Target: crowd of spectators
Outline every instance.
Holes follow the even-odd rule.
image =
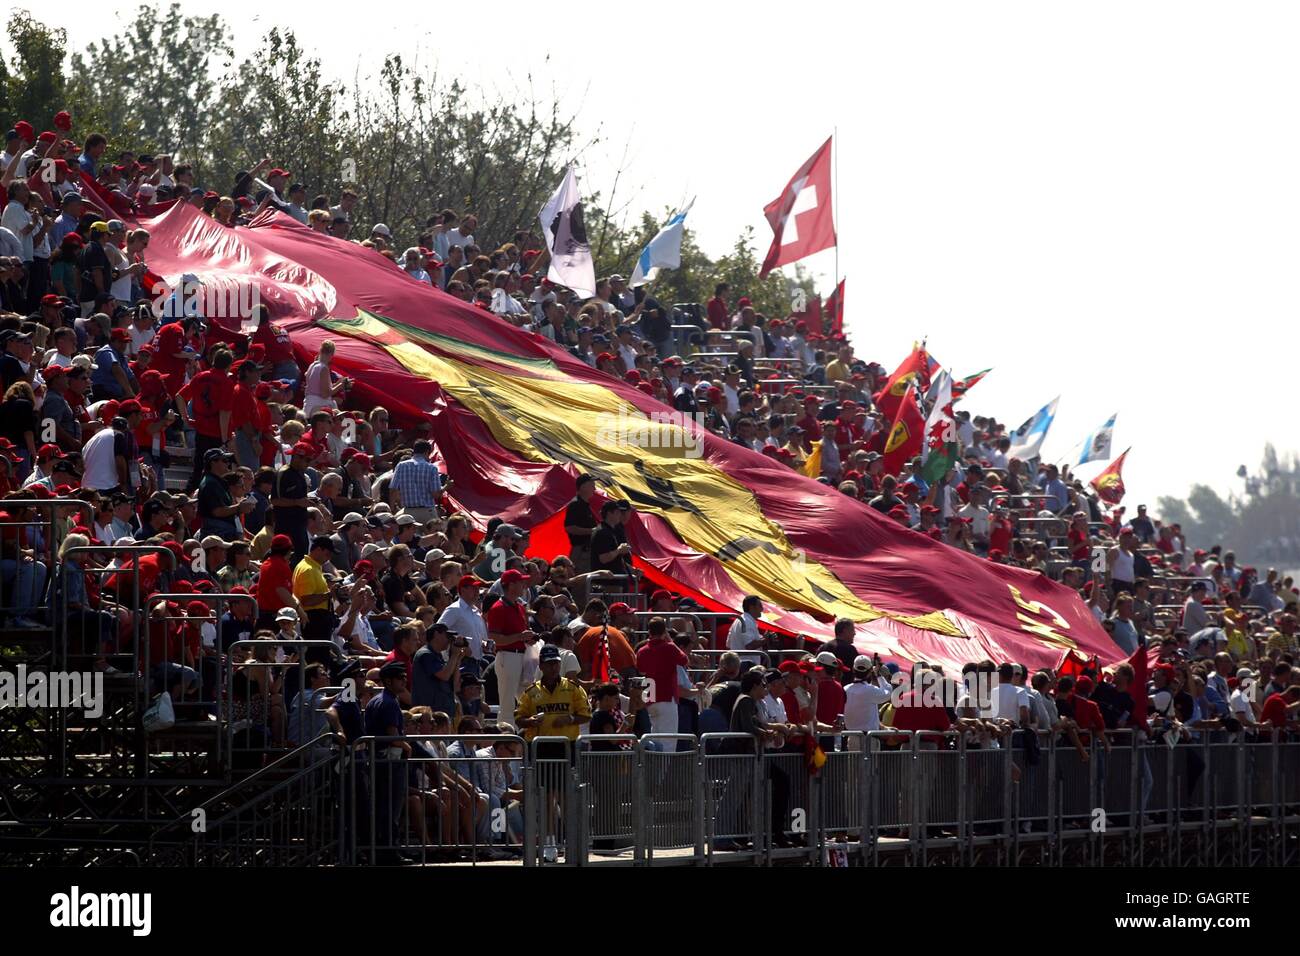
[[[586,300],[546,279],[544,243],[528,228],[487,242],[474,216],[443,209],[404,247],[384,223],[359,223],[356,191],[320,196],[264,160],[222,194],[196,182],[193,168],[170,157],[116,153],[98,133],[78,142],[16,123],[0,159],[8,201],[0,221],[0,558],[9,626],[34,627],[65,615],[96,668],[118,670],[137,614],[148,608],[147,645],[163,686],[205,714],[218,699],[222,660],[232,665],[245,750],[307,744],[329,730],[347,739],[522,732],[525,737],[742,730],[761,748],[798,750],[843,730],[960,730],[976,745],[996,746],[1018,730],[1053,730],[1084,754],[1090,735],[1134,725],[1149,735],[1298,728],[1297,591],[1290,575],[1241,566],[1224,546],[1196,547],[1145,509],[1105,508],[1087,485],[1053,463],[1008,458],[1009,429],[991,417],[957,412],[961,462],[944,478],[926,482],[919,456],[894,475],[883,470],[887,422],[873,400],[889,372],[801,315],[766,317],[724,283],[698,309],[674,310],[613,274]],[[636,587],[624,530],[630,503],[597,497],[594,479],[581,477],[565,518],[571,553],[528,556],[529,532],[494,517],[485,523],[458,511],[426,420],[396,427],[383,407],[358,407],[327,341],[307,368],[297,363],[289,335],[258,305],[241,331],[146,291],[148,232],[103,214],[81,191],[88,180],[131,205],[185,202],[235,230],[270,206],[318,231],[377,250],[403,272],[563,347],[595,369],[626,380],[720,435],[800,470],[819,448],[821,480],[900,525],[986,560],[1038,571],[1075,589],[1116,643],[1115,659],[1153,648],[1149,687],[1135,685],[1132,665],[1070,677],[1009,662],[972,661],[961,675],[914,663],[950,682],[972,673],[998,675],[995,699],[934,706],[909,697],[890,702],[898,664],[860,654],[846,620],[827,644],[778,637],[761,625],[762,601],[755,596],[723,627],[671,591]],[[411,776],[411,817],[449,841],[477,832],[490,809],[519,810],[518,748],[506,741],[482,747],[411,740],[397,749],[465,759],[455,770]],[[46,512],[19,502],[55,498],[80,502]],[[301,658],[291,641],[307,640],[305,679],[290,664]],[[150,555],[101,549],[153,544]],[[194,596],[146,605],[149,594]],[[353,680],[356,696],[326,692]]]

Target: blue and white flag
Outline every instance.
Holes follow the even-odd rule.
[[[1080,455],[1075,463],[1080,465],[1097,460],[1109,460],[1111,456],[1111,447],[1114,427],[1118,413],[1111,416],[1100,428],[1086,438],[1081,447]]]
[[[1055,416],[1059,400],[1059,396],[1032,416],[1009,436],[1012,444],[1007,453],[1008,458],[1015,457],[1025,461],[1038,457],[1044,440]]]
[[[685,218],[694,202],[693,198],[685,207],[676,212],[658,233],[641,252],[629,283],[629,287],[635,287],[649,283],[655,279],[660,268],[674,269],[680,267],[680,254]]]

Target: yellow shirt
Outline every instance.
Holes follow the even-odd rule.
[[[563,736],[574,741],[583,730],[583,724],[577,723],[556,727],[554,723],[555,718],[564,715],[590,717],[591,713],[588,695],[578,684],[562,677],[553,692],[548,692],[540,680],[529,686],[522,692],[515,714],[515,722],[541,714],[545,715],[540,726],[526,728],[523,732],[524,739],[531,740],[538,736]]]
[[[836,359],[828,363],[825,369],[825,381],[830,385],[842,380],[850,380],[852,372],[848,364]]]
[[[321,566],[309,556],[305,556],[295,568],[292,580],[292,594],[308,609],[328,609],[328,601],[324,604],[307,602],[302,601],[304,597],[322,594],[328,594],[330,590],[322,572]]]

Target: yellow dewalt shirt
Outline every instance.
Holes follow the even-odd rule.
[[[541,714],[545,715],[540,726],[526,728],[523,732],[524,739],[531,740],[538,736],[563,736],[574,741],[583,730],[583,724],[577,723],[558,727],[554,725],[554,718],[565,715],[591,718],[591,710],[587,693],[576,683],[562,677],[553,691],[548,692],[540,680],[529,686],[522,692],[515,714],[516,725],[520,720]]]

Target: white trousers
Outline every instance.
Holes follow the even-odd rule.
[[[515,708],[520,689],[521,679],[526,657],[522,653],[498,652],[494,662],[500,706],[498,720],[507,722],[515,727]]]

